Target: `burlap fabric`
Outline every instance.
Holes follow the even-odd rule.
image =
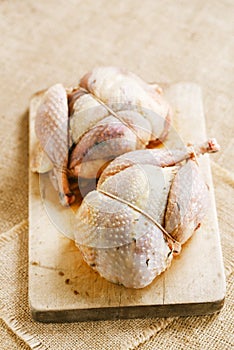
[[[233,342],[233,229],[233,194],[234,180],[232,172],[233,166],[233,122],[231,97],[233,93],[233,59],[232,22],[233,2],[228,0],[192,1],[111,1],[15,1],[4,1],[0,2],[1,52],[0,76],[2,89],[1,93],[0,166],[1,181],[0,186],[0,312],[2,319],[0,323],[0,349],[7,349],[122,349],[231,349]],[[196,82],[202,85],[208,134],[217,138],[223,150],[212,158],[212,167],[227,282],[226,304],[220,313],[212,316],[159,319],[128,320],[62,324],[43,324],[32,322],[29,313],[27,301],[27,208],[28,194],[27,190],[28,154],[28,116],[27,111],[30,95],[58,81],[66,85],[76,84],[79,77],[94,66],[112,64],[126,67],[149,81],[161,81],[172,83],[183,80]]]

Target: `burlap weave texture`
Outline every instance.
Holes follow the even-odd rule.
[[[0,3],[1,52],[0,63],[1,94],[0,163],[0,297],[0,314],[2,318],[0,325],[0,349],[78,349],[230,349],[233,344],[233,226],[233,193],[234,181],[232,172],[234,167],[233,148],[233,63],[232,18],[233,4],[230,0],[218,1],[155,1],[147,0],[143,3],[138,0],[118,1],[114,0],[86,1],[16,1]],[[95,66],[109,64],[123,66],[139,75],[146,80],[173,83],[180,81],[194,81],[202,86],[208,135],[216,137],[221,145],[222,151],[212,157],[212,168],[227,283],[227,294],[224,308],[218,315],[188,318],[109,321],[55,325],[44,325],[31,322],[27,302],[27,264],[28,138],[28,116],[27,111],[29,100],[33,93],[57,82],[69,85],[76,84],[80,76]]]

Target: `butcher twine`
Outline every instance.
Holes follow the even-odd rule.
[[[97,189],[97,191],[108,197],[120,202],[128,206],[142,215],[149,220],[156,226],[160,229],[168,243],[172,243],[172,248],[170,248],[172,253],[178,254],[179,253],[181,248],[181,244],[176,240],[164,229],[162,225],[149,214],[145,211],[133,204],[109,192],[107,192],[101,189]]]
[[[150,350],[199,350],[230,350],[233,344],[233,270],[234,264],[233,245],[234,179],[230,169],[234,169],[232,116],[233,111],[232,100],[233,85],[231,79],[233,75],[231,62],[232,42],[231,38],[232,2],[214,0],[208,1],[196,0],[192,2],[149,1],[130,0],[123,2],[102,0],[98,2],[100,11],[94,8],[93,1],[66,1],[44,0],[35,2],[15,0],[14,2],[1,1],[1,11],[1,59],[0,72],[2,89],[0,102],[1,114],[0,142],[1,146],[0,159],[0,291],[0,349],[9,350],[47,349],[54,350],[112,350],[127,349]],[[31,94],[57,82],[62,82],[66,85],[75,83],[80,76],[94,66],[108,64],[123,66],[145,78],[149,81],[156,78],[160,81],[170,79],[169,83],[184,80],[196,80],[203,88],[208,135],[216,137],[223,148],[218,154],[212,156],[212,168],[227,283],[227,292],[224,307],[219,314],[209,316],[162,319],[146,319],[59,324],[45,324],[33,322],[29,313],[27,293],[27,255],[28,233],[27,217],[28,185],[28,133],[26,108]]]
[[[111,108],[95,95],[89,91],[81,87],[78,87],[78,89],[90,95],[100,104],[105,107],[110,114],[111,114],[117,119],[124,125],[130,129],[136,136],[139,141],[144,145],[145,145],[145,141],[141,139],[139,135],[136,131],[134,127],[128,122],[126,121],[119,115],[115,112]]]

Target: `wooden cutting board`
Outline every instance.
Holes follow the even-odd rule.
[[[129,289],[109,282],[102,278],[83,261],[80,253],[72,240],[63,235],[57,228],[63,226],[64,230],[72,237],[71,227],[74,217],[71,210],[60,206],[57,195],[49,181],[48,174],[41,178],[41,186],[39,186],[39,176],[29,171],[29,301],[33,318],[38,321],[49,322],[83,321],[90,320],[147,317],[164,317],[186,315],[198,315],[212,313],[218,310],[223,306],[225,294],[225,280],[219,233],[209,159],[208,154],[199,158],[200,168],[210,189],[210,205],[206,216],[199,230],[197,230],[192,239],[183,246],[181,254],[173,260],[171,267],[148,286],[140,290]],[[179,83],[166,88],[165,93],[173,109],[174,115],[173,127],[165,146],[172,147],[184,142],[201,142],[207,139],[200,86],[189,83]],[[30,108],[30,159],[36,143],[34,128],[35,112],[42,96],[38,94],[32,98]]]

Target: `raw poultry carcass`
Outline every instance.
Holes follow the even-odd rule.
[[[89,193],[84,199],[76,214],[76,226],[74,230],[76,243],[83,255],[85,261],[102,276],[108,280],[132,288],[142,288],[151,283],[153,279],[169,266],[175,254],[179,254],[181,245],[186,242],[200,225],[205,214],[208,203],[208,189],[200,173],[197,158],[200,154],[216,152],[219,148],[216,140],[212,139],[201,145],[184,147],[184,149],[176,149],[169,151],[164,149],[144,150],[137,150],[120,156],[111,162],[103,172],[98,182],[97,189]]]
[[[159,142],[164,140],[168,132],[171,117],[169,105],[162,97],[159,85],[146,83],[135,75],[122,69],[111,67],[100,67],[85,75],[75,89],[66,89],[60,84],[54,85],[45,92],[41,104],[38,109],[35,122],[35,128],[36,134],[42,148],[52,163],[53,169],[60,195],[61,202],[66,205],[72,203],[75,199],[74,193],[71,191],[68,176],[73,177],[97,178],[107,163],[123,153],[139,149],[143,149],[150,145],[155,145]],[[40,171],[40,164],[35,170]]]

